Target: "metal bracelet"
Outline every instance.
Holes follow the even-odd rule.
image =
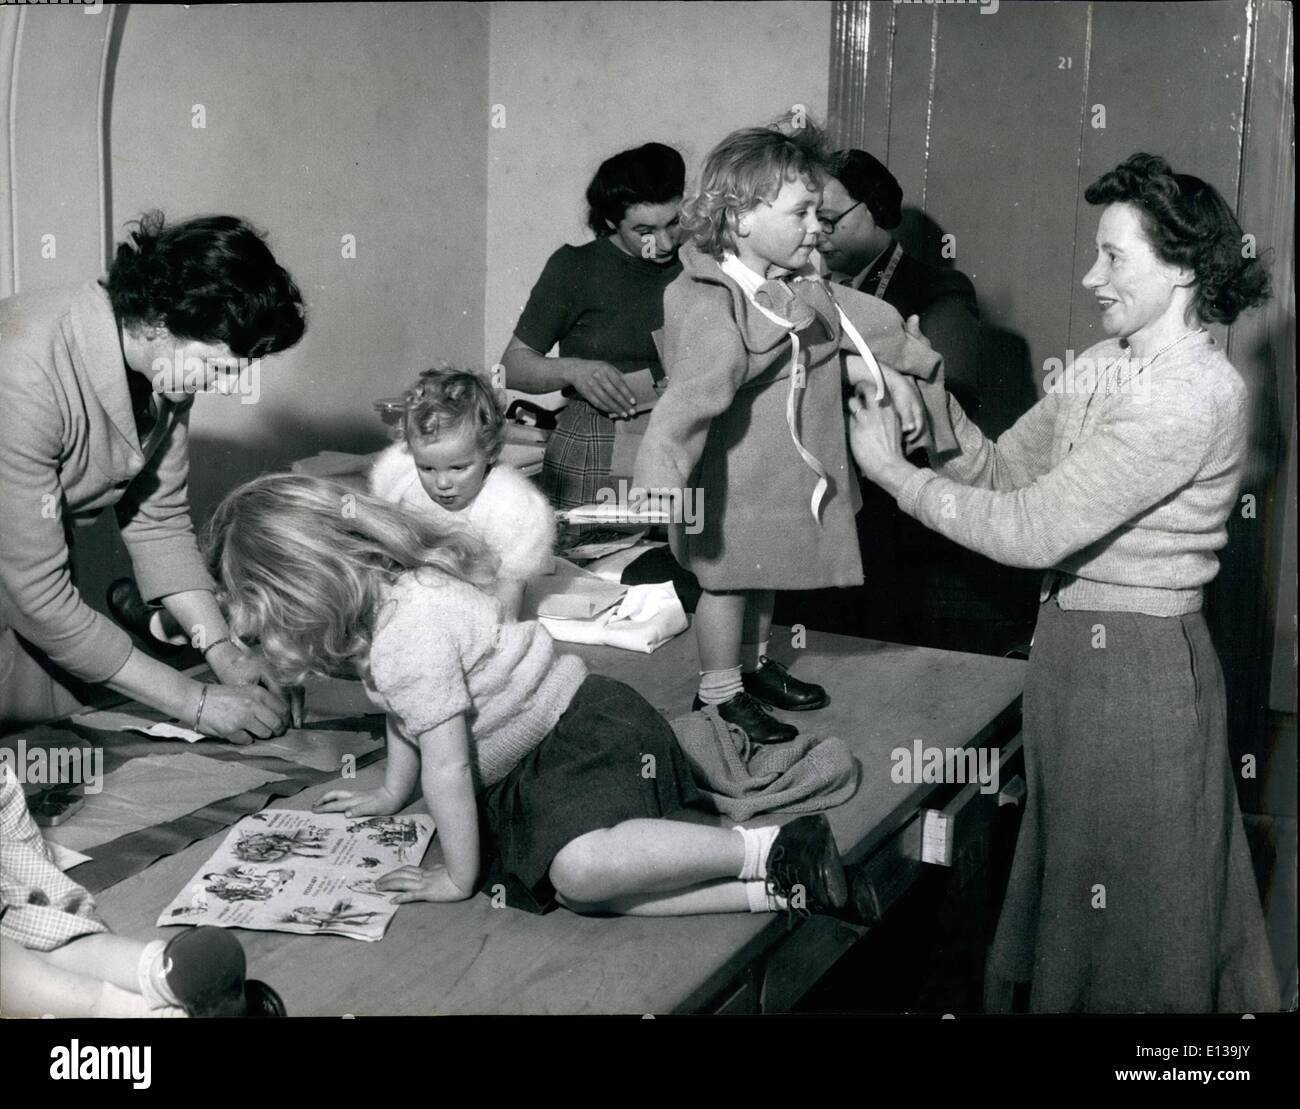
[[[207,693],[209,688],[208,684],[202,683],[201,693],[194,719],[194,730],[199,732],[201,714],[205,705]]]

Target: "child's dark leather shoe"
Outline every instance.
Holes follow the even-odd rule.
[[[788,898],[790,911],[806,916],[816,913],[837,913],[845,908],[849,895],[848,882],[828,820],[822,813],[798,818],[782,827],[771,847],[766,864],[769,891]]]
[[[761,704],[747,692],[742,691],[727,702],[714,706],[722,720],[741,728],[755,744],[783,742],[793,739],[798,735],[798,729],[769,715]],[[705,706],[697,696],[692,705],[692,711],[699,711]]]
[[[809,711],[823,708],[829,704],[830,699],[825,689],[819,685],[804,682],[792,676],[784,666],[775,660],[762,655],[759,668],[755,672],[742,674],[742,681],[745,691],[761,702],[772,707],[790,711]]]

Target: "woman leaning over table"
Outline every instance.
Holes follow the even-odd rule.
[[[1174,173],[1163,159],[1138,153],[1091,185],[1085,199],[1103,207],[1096,239],[1097,259],[1082,280],[1096,298],[1107,339],[1089,349],[1035,407],[993,444],[948,399],[962,452],[934,470],[914,468],[903,456],[894,412],[853,402],[852,445],[860,466],[910,514],[947,537],[1009,565],[1048,570],[1024,692],[1024,743],[1029,799],[989,965],[986,1001],[998,1008],[1014,983],[1029,983],[1028,1007],[1036,1011],[1184,1012],[1277,1010],[1280,1002],[1229,757],[1223,676],[1201,612],[1203,587],[1215,576],[1243,469],[1248,429],[1247,386],[1205,328],[1208,323],[1227,324],[1268,297],[1266,271],[1242,252],[1241,228],[1221,196],[1200,178]]]
[[[211,581],[196,546],[188,499],[188,424],[195,393],[211,391],[244,363],[293,346],[305,329],[300,292],[256,231],[234,216],[216,216],[166,225],[161,213],[149,213],[118,251],[103,281],[18,295],[0,302],[0,730],[65,714],[78,708],[86,685],[105,684],[210,735],[245,743],[284,731],[289,709],[279,691],[260,687],[260,665],[230,641]],[[72,577],[72,525],[86,522],[113,506],[142,595],[159,600],[185,631],[202,627],[207,660],[219,683],[206,686],[135,649],[127,632],[86,604]]]

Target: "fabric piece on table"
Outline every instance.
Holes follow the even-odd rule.
[[[743,730],[727,723],[710,706],[705,709],[669,721],[692,767],[696,781],[718,812],[740,822],[762,814],[802,814],[822,811],[846,802],[857,791],[861,766],[839,737],[816,738],[803,735],[784,743],[753,745]]]
[[[257,757],[274,757],[317,770],[338,774],[342,770],[344,757],[349,755],[354,759],[383,748],[384,740],[367,732],[319,729],[294,729],[275,739],[263,740],[236,750]]]
[[[251,766],[226,764],[194,754],[183,754],[141,757],[104,776],[102,791],[96,794],[87,793],[85,806],[65,824],[50,830],[49,839],[75,850],[83,850],[192,812],[214,802],[284,778],[283,774]]]

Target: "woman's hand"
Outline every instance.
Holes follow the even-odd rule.
[[[445,866],[437,864],[428,868],[405,866],[385,874],[375,882],[375,889],[383,891],[398,891],[391,900],[395,905],[415,901],[448,902],[464,900],[472,896],[473,890],[463,890],[456,885]]]
[[[401,802],[391,794],[387,788],[380,787],[375,789],[358,792],[343,790],[331,790],[321,797],[312,807],[314,812],[343,812],[346,817],[381,816],[396,814],[402,806]]]
[[[566,360],[565,380],[585,400],[599,411],[606,413],[612,419],[622,418],[629,419],[635,415],[636,396],[623,380],[623,374],[607,362],[577,358]]]
[[[269,673],[262,658],[254,653],[240,649],[236,644],[228,640],[215,645],[205,653],[205,659],[215,675],[224,686],[261,686],[288,709],[289,726],[297,728],[302,726],[305,712],[305,691],[302,686],[280,687]]]
[[[878,404],[867,398],[865,387],[859,387],[858,393],[850,399],[849,437],[851,450],[858,465],[864,475],[895,497],[914,468],[906,461],[897,408],[886,403]]]
[[[210,684],[206,688],[199,717],[194,723],[196,729],[205,735],[218,737],[239,745],[248,745],[256,740],[282,734],[288,726],[288,705],[280,698],[261,686]]]

